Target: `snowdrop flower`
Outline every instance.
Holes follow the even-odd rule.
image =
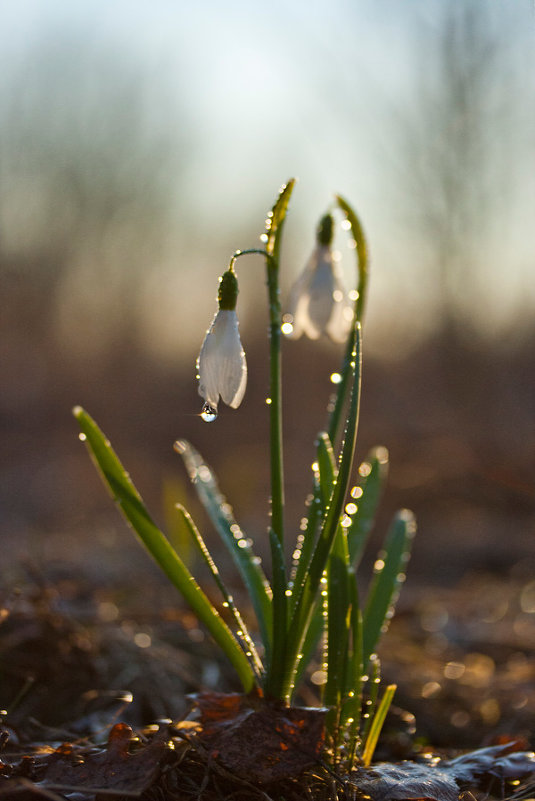
[[[289,315],[284,316],[283,332],[293,338],[299,338],[303,333],[311,339],[317,339],[325,332],[334,342],[342,342],[346,340],[353,317],[353,312],[343,287],[337,264],[333,257],[331,246],[333,231],[333,218],[329,215],[325,215],[318,225],[316,246],[303,272],[294,285],[291,292]]]
[[[216,419],[218,406],[220,397],[228,405],[235,409],[239,406],[244,396],[247,380],[247,365],[239,334],[236,306],[238,291],[237,277],[230,267],[221,277],[218,296],[219,308],[204,339],[197,362],[197,369],[199,381],[198,392],[206,400],[200,416],[209,423]]]

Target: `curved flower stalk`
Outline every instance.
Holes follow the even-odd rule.
[[[197,362],[199,384],[198,391],[205,401],[201,414],[204,420],[211,422],[216,418],[220,398],[232,408],[238,408],[244,396],[247,380],[247,366],[244,352],[240,338],[236,307],[238,284],[233,268],[229,268],[221,278],[218,297],[219,309],[215,316],[205,337]]]
[[[299,338],[303,333],[311,339],[319,339],[322,334],[328,335],[333,341],[338,343],[346,341],[353,319],[353,312],[342,283],[340,272],[331,247],[333,232],[333,218],[329,215],[325,215],[318,225],[316,246],[303,272],[295,283],[291,291],[289,312],[283,330],[290,338]]]

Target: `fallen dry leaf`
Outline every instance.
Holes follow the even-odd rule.
[[[280,702],[270,701],[257,695],[205,693],[193,697],[199,710],[202,730],[196,737],[211,756],[236,775],[248,781],[266,784],[297,775],[317,762],[324,744],[324,726],[326,710],[286,706]]]

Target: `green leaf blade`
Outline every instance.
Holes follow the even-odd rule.
[[[374,652],[381,635],[385,630],[392,615],[399,594],[399,590],[404,578],[404,570],[409,558],[413,539],[416,529],[416,524],[413,514],[408,510],[401,510],[395,517],[389,530],[383,551],[380,555],[377,563],[379,566],[376,570],[368,595],[363,615],[363,660],[365,668]]]
[[[254,553],[247,537],[231,514],[229,507],[220,491],[213,472],[204,461],[196,449],[188,441],[180,440],[175,445],[175,449],[182,458],[191,481],[213,525],[228,549],[249,593],[258,622],[261,636],[267,654],[270,654],[272,631],[272,598],[270,585],[260,565],[260,560]]]
[[[176,586],[199,619],[203,623],[234,666],[246,691],[250,691],[255,683],[254,673],[244,652],[228,627],[164,535],[152,520],[139,493],[115,453],[110,443],[92,418],[80,407],[75,407],[73,413],[78,422],[84,439],[91,455],[105,483],[126,519],[143,544],[171,581]]]
[[[287,673],[295,671],[295,659],[301,648],[313,611],[318,588],[335,538],[348,487],[355,449],[359,415],[362,361],[361,350],[361,327],[357,325],[357,338],[352,361],[352,389],[345,434],[340,460],[338,475],[333,485],[334,489],[316,546],[302,588],[296,588],[298,593],[294,607],[294,613],[290,623],[288,657],[294,663]]]
[[[358,216],[349,203],[341,195],[335,195],[335,199],[339,207],[345,215],[350,225],[350,229],[354,240],[357,258],[358,282],[357,290],[358,294],[355,306],[355,317],[358,322],[362,322],[366,303],[369,271],[369,256],[367,242],[362,225]]]
[[[359,563],[373,527],[383,488],[387,478],[389,458],[387,449],[383,447],[376,447],[370,451],[366,459],[359,467],[359,474],[361,478],[359,485],[355,488],[361,492],[360,496],[355,498],[358,509],[351,519],[351,525],[347,530],[350,563],[356,567]]]
[[[291,178],[281,188],[277,199],[270,213],[266,222],[266,230],[264,236],[266,243],[266,250],[269,256],[274,258],[278,263],[282,231],[286,216],[292,192],[296,182],[296,178]]]
[[[256,649],[255,645],[241,614],[238,609],[231,594],[228,590],[220,575],[219,570],[199,530],[187,510],[182,505],[176,504],[176,510],[181,520],[187,529],[195,547],[208,568],[223,597],[223,604],[229,611],[237,627],[238,636],[242,639],[249,660],[258,680],[262,680],[263,672],[263,666]]]

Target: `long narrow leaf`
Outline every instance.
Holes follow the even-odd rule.
[[[189,533],[194,544],[208,568],[223,597],[223,604],[229,611],[237,627],[237,635],[243,643],[246,654],[249,658],[258,680],[262,680],[263,667],[252,638],[231,594],[222,579],[218,568],[209,551],[199,530],[195,524],[191,516],[182,505],[176,504],[176,511]]]
[[[315,493],[313,502],[316,508],[316,516],[311,509],[304,534],[305,538],[301,552],[298,568],[295,577],[295,587],[302,586],[314,548],[314,541],[315,529],[321,515],[325,514],[327,505],[333,490],[333,481],[337,473],[332,444],[326,432],[319,432],[317,443],[317,470],[315,470]],[[325,618],[323,612],[323,604],[320,598],[315,604],[301,651],[301,658],[297,667],[294,682],[298,685],[310,660],[316,651],[325,628]],[[291,611],[296,610],[294,601]],[[315,523],[314,527],[310,526],[311,521]],[[326,587],[329,581],[325,577]],[[295,601],[297,593],[293,597]]]
[[[319,524],[322,518],[323,512],[319,488],[319,475],[317,470],[314,477],[314,492],[307,501],[309,508],[309,512],[306,518],[303,519],[302,523],[294,551],[294,561],[292,577],[292,587],[302,587],[305,578],[308,571],[310,560],[314,550]],[[292,614],[295,608],[295,601],[297,598],[297,593],[293,591],[291,608]]]
[[[364,767],[368,767],[371,763],[376,746],[387,714],[392,702],[397,686],[394,684],[387,686],[373,718],[367,739],[362,754],[362,759]]]
[[[337,474],[336,464],[333,446],[327,432],[320,432],[317,442],[317,456],[319,472],[319,482],[320,494],[324,512],[325,512],[333,491],[333,482]]]
[[[352,360],[353,383],[344,441],[340,461],[339,470],[329,507],[324,519],[321,533],[315,548],[303,586],[297,589],[298,597],[289,630],[288,658],[290,662],[288,676],[295,669],[296,658],[300,651],[314,608],[315,600],[323,573],[334,541],[350,478],[356,441],[359,414],[361,375],[361,347],[360,326],[358,326],[356,348]]]
[[[251,690],[255,683],[254,673],[244,652],[228,627],[163,534],[152,520],[138,492],[105,436],[91,417],[80,407],[75,407],[73,413],[77,420],[90,453],[106,484],[124,516],[149,552],[181,593],[199,619],[203,623],[234,666],[246,691]]]
[[[348,583],[351,602],[351,624],[352,644],[347,663],[346,681],[344,689],[345,699],[342,710],[342,725],[347,727],[348,741],[348,749],[351,764],[353,762],[359,742],[359,737],[362,709],[362,694],[363,686],[362,631],[363,625],[356,576],[354,569],[351,565],[348,570]]]
[[[175,449],[182,457],[193,485],[213,524],[229,551],[241,575],[249,593],[258,621],[261,637],[268,656],[270,651],[272,627],[271,589],[260,564],[260,560],[253,552],[250,542],[233,517],[229,507],[220,491],[213,473],[193,446],[184,439],[175,443]]]
[[[369,259],[368,248],[362,225],[356,213],[347,201],[341,195],[336,195],[335,198],[338,205],[345,215],[349,223],[351,232],[354,240],[357,258],[358,277],[357,296],[355,311],[355,315],[358,322],[362,323],[367,298],[368,272]]]
[[[312,658],[317,652],[322,636],[325,631],[326,617],[323,612],[324,610],[324,597],[320,595],[316,601],[316,605],[312,616],[301,648],[300,657],[295,668],[293,679],[293,685],[296,689],[303,680],[306,670],[309,665]]]
[[[333,742],[336,743],[339,729],[342,698],[346,674],[350,635],[350,599],[348,581],[348,564],[347,543],[344,530],[339,526],[328,562],[327,647],[327,681],[324,692],[324,705],[332,709],[327,718],[327,726]]]
[[[340,425],[343,417],[342,413],[350,390],[351,363],[357,335],[356,326],[362,324],[367,295],[368,273],[368,250],[362,226],[356,213],[345,199],[338,195],[334,198],[348,220],[355,244],[355,251],[357,262],[358,279],[357,284],[357,295],[354,310],[354,318],[355,324],[349,335],[340,372],[341,380],[337,388],[336,398],[329,416],[328,430],[331,441],[337,443]]]
[[[388,472],[388,451],[383,447],[375,447],[368,455],[365,461],[360,465],[359,470],[360,481],[358,486],[351,492],[356,502],[357,510],[351,518],[351,524],[347,530],[350,564],[358,566],[373,526],[382,491]]]
[[[282,230],[284,224],[289,203],[292,192],[295,185],[295,179],[291,178],[281,188],[277,199],[266,221],[266,230],[264,237],[266,244],[266,250],[268,254],[278,261]]]
[[[380,636],[385,630],[392,616],[399,592],[399,588],[404,580],[404,570],[410,555],[410,551],[416,528],[415,520],[413,514],[407,510],[402,510],[397,513],[389,530],[383,551],[376,562],[375,573],[368,595],[363,616],[363,659],[365,667],[377,645]]]

